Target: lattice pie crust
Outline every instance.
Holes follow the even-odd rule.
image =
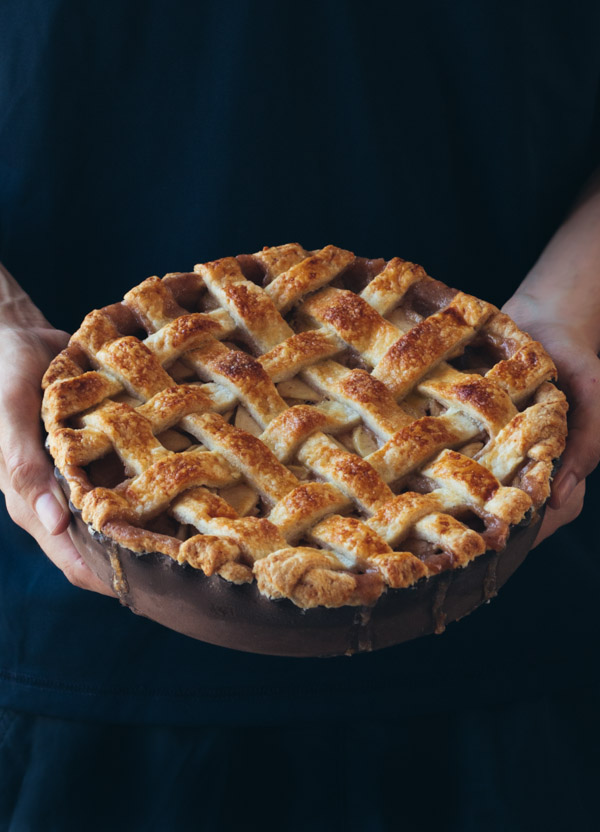
[[[287,598],[300,607],[371,604],[388,588],[406,588],[443,570],[463,568],[488,549],[502,550],[512,526],[524,522],[548,497],[553,465],[565,446],[567,402],[552,382],[556,368],[544,349],[495,307],[430,278],[420,266],[400,259],[370,261],[331,245],[311,253],[293,243],[195,266],[195,271],[148,278],[126,294],[123,302],[90,313],[45,374],[43,412],[50,453],[70,488],[70,500],[91,528],[137,553],[162,552],[182,565],[238,584],[255,580],[261,593],[271,599]]]

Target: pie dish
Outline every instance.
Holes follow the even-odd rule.
[[[123,301],[90,313],[45,373],[42,413],[50,452],[75,516],[71,534],[85,559],[129,607],[190,635],[241,649],[296,655],[317,655],[371,649],[438,629],[488,599],[526,555],[549,492],[554,465],[565,445],[567,401],[552,383],[557,371],[547,352],[494,306],[433,279],[418,265],[401,259],[369,260],[331,245],[314,252],[289,244],[198,265],[190,272],[148,278],[127,293]]]

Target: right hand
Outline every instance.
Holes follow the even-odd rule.
[[[2,319],[0,323],[0,488],[4,494],[9,515],[15,523],[32,535],[45,553],[75,586],[110,595],[114,595],[92,572],[82,559],[66,531],[70,520],[70,513],[65,499],[53,473],[53,467],[43,447],[40,419],[42,375],[53,357],[67,345],[69,334],[52,328],[29,298],[20,291],[16,292],[14,281],[2,271],[4,295],[14,293],[2,305]]]

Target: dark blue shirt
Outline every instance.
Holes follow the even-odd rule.
[[[0,257],[53,324],[72,332],[89,310],[117,300],[148,275],[191,268],[197,262],[294,240],[311,249],[331,242],[366,256],[400,256],[422,263],[433,276],[499,304],[511,296],[562,219],[574,196],[599,161],[600,7],[597,3],[439,1],[415,3],[309,2],[94,2],[23,0],[3,4],[0,25]],[[595,544],[584,522],[562,531],[529,558],[495,602],[449,628],[447,633],[369,655],[326,660],[297,660],[248,655],[195,642],[137,617],[112,600],[74,589],[3,512],[0,562],[0,704],[59,715],[118,720],[182,722],[302,719],[440,709],[589,681],[597,636]],[[565,557],[574,578],[572,589],[564,586]]]

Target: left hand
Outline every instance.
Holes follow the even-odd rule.
[[[597,355],[595,340],[588,330],[560,319],[561,315],[518,291],[503,308],[523,330],[542,343],[558,368],[558,384],[566,393],[569,403],[569,431],[566,448],[561,459],[561,466],[552,485],[551,496],[540,531],[534,545],[538,544],[561,526],[573,521],[582,510],[585,491],[585,478],[600,463],[600,360]]]

